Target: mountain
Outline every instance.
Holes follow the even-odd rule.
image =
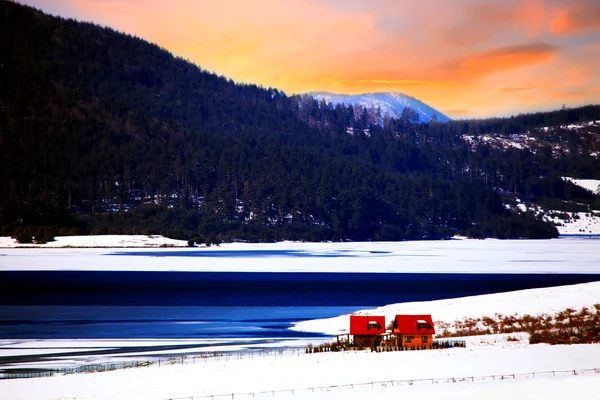
[[[409,108],[417,112],[420,122],[429,122],[434,115],[435,115],[438,122],[446,122],[450,120],[446,115],[417,99],[413,97],[397,92],[384,92],[368,93],[356,95],[336,94],[325,92],[312,92],[308,94],[318,100],[322,99],[333,104],[343,104],[364,107],[368,109],[380,109],[382,118],[386,116],[394,118],[401,118],[405,108]]]
[[[17,236],[20,241],[45,240],[57,234],[157,234],[196,241],[245,240],[255,241],[294,240],[395,240],[444,239],[458,233],[474,237],[545,238],[558,235],[555,225],[511,205],[517,195],[524,201],[543,201],[546,209],[557,210],[574,205],[579,213],[600,206],[599,197],[560,178],[600,179],[596,125],[578,131],[561,127],[600,119],[600,107],[594,106],[502,118],[429,124],[415,121],[414,113],[378,124],[371,110],[325,103],[310,96],[289,96],[277,89],[239,83],[205,70],[139,38],[93,24],[54,17],[7,0],[0,0],[0,234]],[[509,146],[529,131],[546,139],[529,147]],[[502,138],[497,145],[487,138]]]

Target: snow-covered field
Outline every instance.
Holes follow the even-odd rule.
[[[550,240],[467,240],[388,242],[335,243],[304,243],[288,242],[257,244],[241,243],[224,244],[219,247],[202,248],[118,249],[55,249],[51,248],[29,249],[16,248],[0,249],[0,271],[14,270],[98,270],[163,271],[212,271],[312,272],[348,272],[485,273],[600,273],[600,240],[576,238],[561,238]]]
[[[600,357],[600,345],[557,346],[516,344],[504,345],[502,341],[491,340],[479,345],[475,343],[464,349],[380,353],[362,352],[303,354],[293,356],[252,358],[201,362],[194,364],[153,366],[105,372],[0,381],[0,399],[136,399],[153,400],[221,394],[236,399],[259,397],[272,397],[289,399],[318,398],[362,398],[374,396],[381,398],[423,398],[435,395],[447,398],[446,393],[451,393],[450,398],[474,399],[489,391],[499,391],[505,397],[540,399],[560,393],[570,399],[574,393],[597,393],[600,383],[600,375],[573,376],[572,372],[559,373],[556,379],[550,371],[571,371],[597,368]],[[413,385],[391,386],[391,381],[428,379],[441,380],[457,378],[458,383],[439,383],[423,382]],[[540,392],[532,389],[547,385],[554,388],[552,392],[541,391],[547,395],[540,398]],[[355,387],[335,388],[342,385],[355,385]],[[510,383],[499,379],[503,375]],[[314,394],[309,388],[319,388]],[[367,384],[385,381],[385,384]]]

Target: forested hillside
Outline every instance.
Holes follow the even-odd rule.
[[[589,147],[600,143],[574,132],[556,134],[571,150],[558,155],[550,149],[502,148],[476,142],[484,134],[520,135],[544,127],[600,119],[600,106],[490,120],[417,123],[409,117],[378,122],[377,111],[327,104],[306,96],[289,96],[278,90],[240,84],[206,71],[144,40],[95,25],[53,17],[6,0],[0,2],[0,220],[2,234],[16,235],[23,240],[50,237],[55,234],[116,233],[156,233],[200,241],[237,240],[363,240],[440,239],[459,233],[480,237],[522,237],[541,238],[557,236],[555,227],[530,214],[515,214],[504,207],[503,197],[516,194],[523,197],[578,201],[597,207],[599,198],[559,178],[564,175],[595,178],[600,172],[600,162]]]

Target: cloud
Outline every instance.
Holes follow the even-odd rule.
[[[330,77],[322,80],[324,81],[328,81],[334,84],[342,86],[342,85],[349,86],[384,86],[391,87],[389,86],[402,87],[413,87],[417,86],[426,87],[430,87],[453,86],[459,84],[458,82],[444,80],[424,79],[370,79],[366,78],[362,79],[342,79]]]
[[[472,46],[511,36],[521,36],[527,39],[534,40],[539,39],[539,35],[545,28],[547,21],[548,10],[543,0],[482,0],[473,4],[465,2],[459,9],[458,19],[440,32],[449,45]]]
[[[290,94],[323,90],[341,93],[360,93],[376,91],[399,91],[418,98],[439,109],[448,109],[448,115],[487,116],[539,109],[549,109],[564,102],[556,96],[580,96],[578,101],[599,103],[600,65],[600,0],[454,0],[434,1],[412,0],[220,0],[52,0],[19,0],[61,15],[103,24],[151,41],[204,68],[237,81],[276,87]]]
[[[526,86],[524,87],[508,87],[500,89],[501,92],[518,92],[529,91],[533,90],[537,88],[536,86]]]
[[[488,51],[476,53],[469,55],[459,62],[459,68],[461,73],[465,75],[484,75],[493,73],[504,70],[517,68],[534,64],[544,63],[552,60],[559,50],[559,47],[544,43],[533,43],[521,45],[501,47]]]
[[[586,1],[572,2],[564,7],[557,9],[553,18],[550,24],[550,31],[558,36],[564,36],[573,35],[592,30],[600,31],[600,2],[595,1]]]

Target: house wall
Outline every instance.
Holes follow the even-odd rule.
[[[374,335],[354,335],[353,340],[354,345],[357,346],[363,346],[366,348],[372,347],[371,346],[374,341],[377,341],[377,337]]]
[[[421,347],[425,346],[427,347],[431,346],[433,339],[433,335],[414,335],[402,335],[401,338],[400,346],[412,348],[413,347]],[[410,336],[411,338],[410,342],[406,341],[406,336]],[[423,337],[428,338],[423,342]]]

